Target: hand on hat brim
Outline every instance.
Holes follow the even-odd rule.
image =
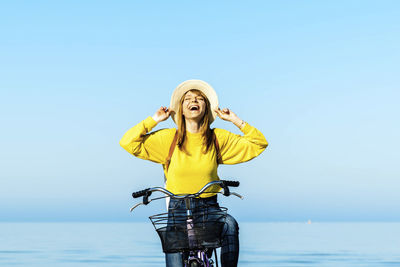
[[[232,121],[233,118],[238,116],[230,110],[227,108],[222,109],[222,110],[218,107],[218,108],[213,110],[217,113],[218,117],[224,120],[228,121]]]
[[[171,112],[168,107],[161,106],[155,113],[152,117],[157,123],[168,119],[171,113]]]
[[[222,110],[218,107],[218,108],[213,110],[217,113],[218,117],[222,119],[222,120],[229,121],[233,123],[240,128],[242,126],[243,122],[235,113],[227,108],[222,109]]]

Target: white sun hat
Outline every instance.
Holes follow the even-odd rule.
[[[170,108],[171,112],[171,116],[174,122],[177,123],[177,113],[179,108],[180,102],[181,97],[188,91],[193,90],[191,89],[196,89],[204,93],[204,95],[208,98],[211,107],[210,122],[211,123],[214,121],[217,115],[214,109],[218,108],[218,97],[214,89],[207,83],[201,80],[187,80],[178,85],[175,89],[171,97]]]

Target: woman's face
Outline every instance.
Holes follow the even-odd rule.
[[[206,101],[203,96],[196,92],[190,91],[188,91],[184,96],[184,100],[182,104],[182,108],[183,114],[186,119],[191,119],[199,121],[202,119],[205,113],[206,109]]]

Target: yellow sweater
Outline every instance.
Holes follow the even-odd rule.
[[[218,180],[216,153],[214,145],[205,155],[202,151],[202,138],[201,134],[187,132],[185,144],[188,154],[176,147],[172,156],[168,170],[164,167],[176,129],[164,129],[149,133],[157,124],[150,116],[143,121],[138,124],[127,131],[120,141],[120,145],[130,153],[137,157],[159,163],[163,165],[165,177],[167,178],[166,185],[166,189],[176,194],[181,194],[194,193],[201,189],[204,185],[211,181]],[[221,161],[222,164],[235,164],[248,161],[259,155],[266,148],[268,144],[262,133],[255,128],[246,123],[241,130],[244,134],[243,136],[237,135],[225,130],[216,128],[214,131],[220,147]],[[208,197],[214,194],[205,194],[201,197]],[[212,189],[208,192],[216,191]]]

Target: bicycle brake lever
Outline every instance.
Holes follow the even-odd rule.
[[[222,189],[223,187],[223,195],[225,196],[229,196],[231,194],[228,186],[223,183],[224,184],[221,184]]]
[[[148,200],[147,204],[140,202],[142,203],[137,203],[136,205],[131,208],[130,207],[130,212],[131,212],[136,208],[141,205],[146,205],[152,201],[153,199],[149,200]]]
[[[230,192],[231,195],[234,195],[238,197],[242,200],[245,198],[241,195],[235,192]]]
[[[130,207],[130,212],[131,212],[137,207],[141,205],[145,205],[143,203],[139,203],[137,204],[131,208]]]
[[[145,205],[149,204],[151,200],[149,202],[149,195],[150,197],[152,193],[151,191],[147,191],[143,197],[143,204]]]

